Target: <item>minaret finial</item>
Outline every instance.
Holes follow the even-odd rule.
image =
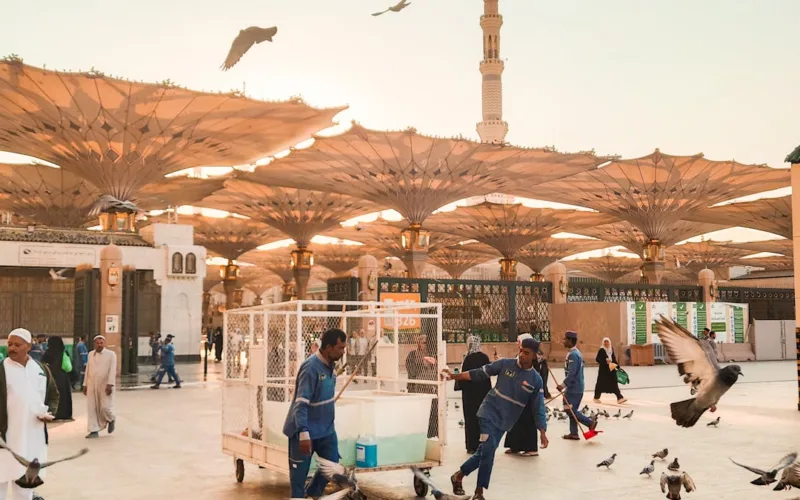
[[[504,143],[508,128],[508,124],[502,120],[502,75],[504,68],[504,63],[500,56],[500,29],[503,23],[502,17],[499,13],[498,0],[484,0],[484,13],[481,17],[480,23],[483,34],[483,58],[480,64],[480,71],[482,75],[482,120],[477,126],[477,131],[482,142],[487,143],[500,144]]]

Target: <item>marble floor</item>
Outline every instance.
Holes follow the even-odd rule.
[[[690,500],[716,499],[747,500],[765,498],[785,499],[798,497],[800,492],[774,492],[768,488],[749,485],[754,475],[732,464],[728,457],[758,467],[768,467],[785,453],[800,449],[800,414],[797,410],[797,379],[795,362],[762,362],[743,365],[744,377],[725,397],[716,414],[722,418],[718,429],[705,426],[712,416],[706,415],[694,429],[677,428],[669,417],[668,403],[687,396],[674,366],[630,367],[631,383],[624,391],[629,400],[624,411],[635,410],[632,420],[601,420],[602,435],[588,442],[570,442],[560,439],[568,424],[551,420],[549,435],[552,444],[537,457],[523,458],[498,453],[488,499],[537,497],[552,500],[587,498],[616,498],[627,494],[636,499],[663,498],[657,480],[666,463],[657,462],[653,478],[638,475],[652,453],[667,446],[670,458],[678,457],[683,469],[691,474],[699,490],[683,496]],[[50,456],[54,459],[88,445],[92,452],[82,459],[53,467],[39,493],[47,500],[113,499],[117,500],[160,499],[288,499],[287,477],[248,465],[244,482],[236,483],[231,457],[221,454],[220,435],[221,386],[217,377],[180,389],[121,391],[117,396],[118,424],[116,434],[88,442],[83,438],[86,432],[85,401],[82,395],[74,395],[75,422],[52,426]],[[459,423],[461,412],[454,404],[461,397],[450,388],[448,401],[448,445],[445,449],[445,463],[432,471],[433,480],[447,490],[449,476],[466,457]],[[408,471],[363,474],[360,479],[373,498],[414,498]],[[596,468],[597,463],[617,452],[617,461],[610,470]],[[587,387],[593,387],[596,369],[586,368]],[[475,476],[465,479],[465,490],[473,489]],[[613,414],[617,404],[602,404]],[[593,406],[589,393],[584,401]],[[194,367],[183,367],[183,371],[198,370]]]

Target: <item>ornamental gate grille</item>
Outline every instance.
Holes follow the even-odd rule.
[[[608,283],[590,278],[569,278],[568,302],[697,302],[702,300],[702,287],[689,285],[656,285],[636,283]]]
[[[73,293],[74,285],[72,279],[55,280],[50,277],[48,268],[2,268],[0,272],[0,334],[4,337],[10,331],[16,328],[26,328],[33,334],[57,335],[65,338],[73,335]]]
[[[751,320],[795,320],[795,294],[793,289],[755,288],[719,287],[717,300],[722,302],[745,303],[749,305],[749,316]]]

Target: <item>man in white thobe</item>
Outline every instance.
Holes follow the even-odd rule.
[[[29,356],[32,340],[30,332],[24,329],[15,329],[8,334],[8,349],[9,357],[0,362],[0,435],[15,452],[28,460],[39,459],[40,463],[47,460],[47,439],[46,422],[52,421],[57,410],[59,394],[49,369]],[[18,463],[8,451],[0,449],[0,500],[5,500],[10,486],[13,500],[32,500],[34,490],[21,488],[13,483],[23,475],[25,468]],[[43,468],[39,475],[43,478],[47,471]]]
[[[84,382],[83,392],[87,397],[87,420],[89,433],[86,438],[99,438],[99,432],[108,426],[108,434],[114,433],[115,427],[115,417],[113,409],[116,377],[116,353],[105,348],[105,336],[99,335],[94,338],[95,350],[89,353]]]

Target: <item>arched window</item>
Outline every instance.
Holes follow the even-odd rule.
[[[186,274],[197,274],[196,263],[196,257],[194,253],[187,253],[185,261]]]
[[[179,252],[175,252],[172,257],[172,274],[183,274],[183,255]]]

